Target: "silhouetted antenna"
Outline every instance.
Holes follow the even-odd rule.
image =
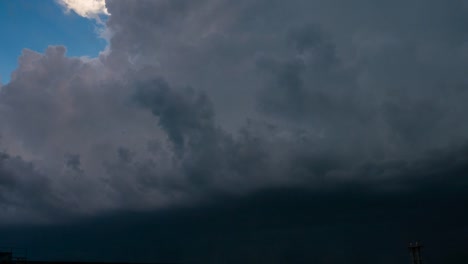
[[[411,256],[411,264],[422,264],[421,249],[422,247],[419,242],[414,242],[416,243],[410,243],[408,248],[409,248]]]

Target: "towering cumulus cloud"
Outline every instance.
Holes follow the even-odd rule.
[[[93,59],[68,57],[64,46],[50,46],[42,54],[25,48],[10,82],[0,88],[0,191],[0,220],[37,219],[44,221],[59,221],[68,217],[99,214],[111,210],[155,210],[182,204],[205,203],[217,195],[247,195],[272,188],[300,186],[311,191],[358,185],[364,190],[390,192],[406,190],[422,190],[447,176],[446,189],[463,183],[459,172],[466,164],[468,93],[468,53],[467,10],[461,1],[376,1],[274,0],[194,0],[83,1],[59,0],[60,4],[84,17],[94,18],[102,14],[110,14],[105,26],[110,33],[109,51]]]

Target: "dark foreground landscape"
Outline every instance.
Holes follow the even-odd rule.
[[[425,244],[421,252],[425,263],[459,264],[468,262],[466,222],[468,218],[465,208],[468,203],[468,197],[464,189],[452,188],[449,193],[438,190],[438,183],[419,190],[396,194],[366,192],[358,187],[316,192],[297,189],[289,190],[273,190],[238,199],[221,196],[209,205],[165,210],[159,213],[138,213],[126,212],[110,214],[99,218],[83,219],[75,223],[50,226],[18,226],[0,230],[1,239],[23,245],[28,248],[28,258],[32,260],[114,261],[135,262],[216,263],[383,263],[409,263],[408,242],[418,240]]]

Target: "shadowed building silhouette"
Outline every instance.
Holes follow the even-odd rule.
[[[147,263],[125,262],[92,262],[70,261],[47,261],[27,260],[27,253],[26,249],[10,248],[0,248],[0,264],[177,264],[173,262],[155,262]]]
[[[27,252],[26,248],[0,247],[0,264],[11,264],[9,263],[23,264],[27,262]]]
[[[10,252],[0,252],[0,264],[7,264],[12,262],[12,253]]]

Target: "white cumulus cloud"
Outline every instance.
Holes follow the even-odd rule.
[[[83,17],[89,18],[93,18],[97,19],[99,15],[109,15],[105,4],[105,0],[57,0],[57,2],[65,8],[67,12],[73,11],[77,14]]]

